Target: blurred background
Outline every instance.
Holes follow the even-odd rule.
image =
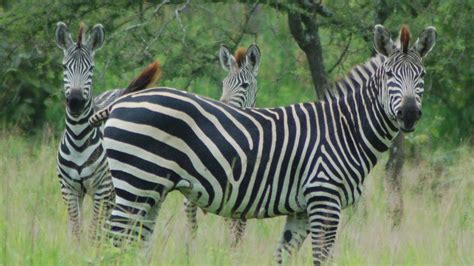
[[[454,211],[467,231],[473,233],[473,174],[465,171],[473,165],[474,101],[474,13],[472,0],[445,1],[441,0],[333,0],[319,1],[315,0],[275,1],[268,0],[214,1],[175,1],[171,0],[129,1],[96,1],[2,0],[0,4],[0,139],[2,185],[16,183],[6,177],[25,174],[19,170],[12,170],[13,160],[19,165],[46,160],[50,168],[44,174],[54,176],[54,158],[58,138],[64,129],[65,101],[63,92],[62,65],[63,52],[55,45],[54,36],[57,21],[63,21],[68,25],[72,36],[76,36],[80,22],[84,22],[90,30],[95,23],[104,24],[106,36],[104,47],[96,53],[93,89],[95,94],[111,89],[124,87],[149,63],[156,59],[161,62],[163,73],[159,85],[190,91],[216,99],[221,95],[221,82],[227,73],[221,68],[218,56],[219,47],[222,43],[233,50],[255,43],[259,46],[262,54],[258,82],[257,107],[273,107],[300,102],[317,100],[328,86],[356,65],[364,62],[374,54],[372,42],[374,24],[383,24],[396,39],[401,24],[410,25],[413,43],[426,26],[435,26],[439,35],[436,45],[424,62],[426,68],[423,116],[415,132],[401,137],[382,164],[386,169],[378,169],[378,174],[385,176],[384,182],[377,183],[375,190],[385,189],[388,202],[381,212],[390,214],[386,221],[392,227],[398,227],[403,220],[403,198],[405,194],[429,190],[430,199],[440,198],[451,188],[456,196],[460,187],[470,188],[468,196],[462,198]],[[57,184],[47,185],[55,202],[60,200]],[[443,204],[434,209],[443,210]],[[402,171],[404,164],[408,164],[406,170]]]

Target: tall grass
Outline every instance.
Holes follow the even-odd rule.
[[[61,199],[55,167],[57,140],[48,132],[38,137],[25,136],[10,131],[0,133],[0,178],[1,182],[0,213],[0,265],[86,265],[90,264],[113,265],[145,264],[162,265],[268,265],[273,263],[273,256],[285,219],[250,220],[243,242],[238,248],[231,249],[228,229],[221,218],[211,214],[204,215],[200,212],[198,217],[199,227],[196,239],[192,241],[187,238],[186,222],[182,206],[182,197],[177,191],[170,194],[161,209],[152,243],[148,250],[130,247],[126,250],[108,247],[97,248],[84,240],[76,244],[68,234],[66,208]],[[471,266],[474,262],[474,149],[464,147],[456,150],[456,160],[438,170],[443,161],[439,160],[434,164],[423,160],[415,165],[407,164],[403,176],[405,212],[401,226],[393,230],[386,209],[386,202],[383,186],[383,160],[367,179],[367,187],[360,204],[344,211],[331,263],[338,265],[392,264],[431,265],[462,264]],[[292,260],[292,264],[311,265],[311,242],[307,240],[301,250]],[[87,200],[84,213],[87,219],[91,216],[91,201]]]

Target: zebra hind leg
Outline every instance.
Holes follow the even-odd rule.
[[[300,213],[287,216],[286,224],[285,225],[282,236],[275,254],[276,261],[279,266],[283,263],[283,252],[287,253],[288,256],[292,256],[296,252],[298,251],[309,233],[308,218],[306,213]]]
[[[196,237],[198,227],[197,218],[197,209],[198,209],[196,205],[187,199],[185,197],[184,206],[184,207],[187,219],[187,224],[188,230],[190,233],[192,240]]]
[[[246,225],[246,221],[241,219],[232,219],[232,220],[228,222],[230,224],[231,234],[232,239],[231,244],[232,247],[237,247],[238,245],[241,241],[245,232]]]

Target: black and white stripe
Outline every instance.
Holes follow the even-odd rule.
[[[355,202],[361,196],[364,180],[382,153],[388,149],[399,130],[413,130],[418,116],[416,107],[421,107],[422,64],[421,60],[434,46],[436,36],[434,28],[430,27],[421,34],[418,42],[408,52],[395,49],[388,32],[378,24],[375,31],[375,47],[386,59],[367,82],[367,87],[344,96],[318,103],[302,103],[279,108],[241,109],[189,93],[167,88],[155,88],[125,96],[114,103],[104,129],[104,142],[117,195],[114,209],[107,224],[114,235],[149,238],[161,205],[170,191],[179,190],[184,196],[204,210],[221,216],[241,219],[264,218],[286,215],[287,219],[281,242],[288,243],[278,247],[290,253],[297,250],[307,235],[311,235],[314,264],[319,264],[328,256],[335,241],[341,210]],[[414,94],[418,94],[415,107],[409,100]],[[281,254],[276,260],[281,263]]]
[[[81,26],[77,42],[73,42],[65,24],[59,21],[56,32],[56,41],[58,45],[64,52],[63,66],[64,70],[64,92],[67,100],[66,117],[66,128],[60,142],[57,159],[57,168],[62,194],[68,209],[70,229],[78,240],[81,234],[82,204],[86,193],[93,198],[93,215],[91,229],[91,236],[95,237],[96,227],[100,224],[101,214],[108,215],[114,200],[114,191],[105,151],[102,146],[102,131],[98,128],[89,127],[88,120],[93,114],[95,110],[110,103],[113,98],[121,94],[124,89],[118,89],[105,92],[94,99],[92,95],[92,80],[94,64],[94,52],[102,46],[104,38],[104,31],[102,25],[98,24],[91,31],[90,37],[85,41],[84,36],[84,25]]]
[[[260,50],[256,44],[252,44],[247,49],[239,48],[234,57],[226,46],[220,46],[219,56],[222,68],[229,73],[222,82],[222,92],[221,101],[238,108],[246,108],[255,107],[257,90],[257,78],[261,55]],[[198,227],[197,220],[197,206],[186,198],[185,201],[185,210],[189,227],[193,238],[195,235]],[[230,226],[232,233],[232,246],[236,246],[242,238],[246,227],[246,221],[243,219],[232,219]]]

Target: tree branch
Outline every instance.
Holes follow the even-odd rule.
[[[348,41],[344,49],[339,58],[336,62],[328,71],[328,73],[332,73],[333,70],[341,63],[347,52],[349,47],[350,47],[352,37],[352,33],[351,35],[350,33]]]

